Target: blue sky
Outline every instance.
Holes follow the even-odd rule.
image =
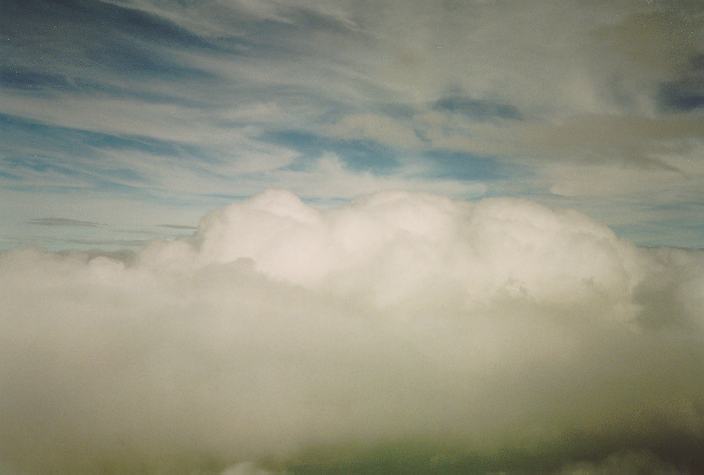
[[[328,206],[381,190],[406,189],[473,199],[489,196],[520,196],[552,206],[576,208],[610,225],[621,235],[645,245],[704,247],[704,9],[700,2],[619,1],[615,2],[539,1],[395,2],[242,0],[8,1],[1,4],[0,33],[0,248],[36,245],[52,249],[137,247],[155,237],[189,234],[205,212],[269,188],[285,188],[320,206]]]

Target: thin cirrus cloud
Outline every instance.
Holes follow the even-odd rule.
[[[154,210],[171,201],[170,215],[177,221],[183,213],[181,202],[199,203],[199,213],[223,204],[209,195],[245,196],[284,183],[291,170],[308,170],[312,186],[292,190],[309,199],[336,201],[389,187],[387,163],[394,162],[395,186],[437,190],[448,184],[448,194],[474,196],[479,188],[491,195],[529,196],[540,201],[577,207],[613,225],[618,232],[637,241],[698,247],[701,234],[674,235],[662,207],[702,200],[703,174],[696,158],[701,152],[702,15],[700,2],[623,2],[586,5],[581,2],[468,2],[428,5],[423,2],[394,3],[241,1],[185,3],[144,0],[75,2],[9,2],[1,23],[8,39],[0,46],[5,62],[0,71],[0,131],[3,141],[0,171],[4,195],[57,184],[54,200],[65,200],[65,190],[89,190],[93,197],[119,206],[124,214],[135,200]],[[337,156],[342,167],[353,175],[361,169],[378,177],[379,189],[362,180],[340,192],[312,164],[327,154]],[[450,165],[467,189],[456,186],[439,156],[452,153],[459,158]],[[647,216],[647,227],[631,219],[634,201]],[[305,147],[295,137],[318,137],[324,149]],[[599,200],[606,197],[624,212],[617,216]],[[483,176],[484,160],[502,173]],[[697,216],[691,212],[678,221],[683,228]],[[73,142],[54,138],[72,134]]]
[[[0,254],[0,339],[5,357],[0,361],[0,466],[23,473],[135,473],[304,473],[453,472],[630,473],[637,471],[696,473],[702,469],[702,409],[704,257],[701,251],[639,248],[615,235],[610,229],[575,211],[552,209],[523,199],[491,198],[469,203],[423,193],[385,192],[330,209],[311,208],[290,192],[272,190],[205,215],[191,237],[151,242],[133,254],[65,253],[19,250]]]
[[[89,221],[85,221],[67,218],[49,217],[51,218],[38,218],[27,221],[31,224],[39,225],[44,226],[67,226],[90,227],[96,227],[103,226],[103,224]]]

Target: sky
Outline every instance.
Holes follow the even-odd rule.
[[[188,234],[205,212],[271,188],[287,189],[310,203],[328,206],[382,190],[416,190],[469,199],[494,196],[525,197],[547,205],[578,209],[609,225],[620,235],[641,244],[701,248],[704,241],[704,173],[702,139],[704,135],[704,9],[699,1],[441,1],[213,0],[3,1],[0,22],[0,214],[0,249],[32,245],[50,249],[139,247],[150,238]]]
[[[182,474],[186,475],[485,474],[607,475],[704,473],[704,5],[701,1],[315,0],[0,0],[0,475]]]

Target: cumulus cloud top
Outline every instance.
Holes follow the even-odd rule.
[[[474,204],[453,201],[439,196],[398,192],[381,193],[358,200],[348,206],[326,210],[317,210],[305,205],[293,194],[272,189],[244,203],[237,203],[204,217],[192,242],[155,243],[142,254],[145,263],[175,265],[174,254],[182,254],[182,264],[201,266],[208,264],[251,260],[255,269],[271,278],[316,289],[376,295],[382,301],[401,301],[423,293],[426,288],[452,289],[467,298],[479,302],[503,292],[521,293],[538,299],[569,302],[595,292],[620,300],[627,300],[639,278],[637,250],[628,243],[619,239],[607,228],[574,211],[553,210],[524,200],[512,199],[488,199]]]
[[[572,473],[657,459],[665,467],[694,471],[704,463],[694,448],[702,445],[704,395],[703,370],[704,255],[696,251],[637,248],[584,215],[516,199],[487,199],[471,203],[428,194],[390,192],[373,195],[337,208],[314,209],[289,192],[273,190],[205,215],[193,236],[171,241],[154,241],[130,258],[26,250],[0,253],[0,415],[0,465],[25,473],[138,473],[271,473],[348,473],[350,456],[371,471],[380,460],[373,447],[390,447],[385,454],[405,453],[420,466],[439,469],[532,470]],[[526,453],[547,454],[540,465]],[[685,441],[677,448],[664,439]]]

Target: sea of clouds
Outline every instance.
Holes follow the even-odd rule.
[[[469,203],[432,195],[395,192],[376,194],[333,209],[315,209],[288,192],[273,190],[208,214],[189,239],[152,242],[136,254],[54,253],[28,249],[0,253],[0,473],[223,473],[227,474],[372,472],[375,447],[408,447],[392,463],[412,460],[443,473],[474,461],[484,471],[541,471],[573,473],[692,472],[703,467],[704,415],[704,251],[640,248],[617,237],[610,229],[575,211],[551,209],[525,200],[494,198]],[[368,461],[354,469],[349,465],[356,456]]]

